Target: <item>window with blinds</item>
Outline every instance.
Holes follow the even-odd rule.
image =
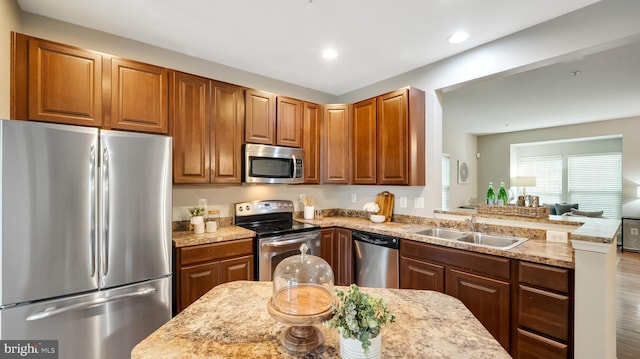
[[[441,205],[443,210],[449,210],[449,203],[450,181],[450,159],[448,155],[443,155],[442,158],[442,201]]]
[[[622,153],[601,153],[599,154],[573,155],[568,155],[568,201],[572,203],[579,203],[580,210],[589,211],[604,211],[604,216],[610,218],[621,218],[622,176]]]
[[[518,176],[529,177],[536,177],[536,187],[526,187],[526,193],[539,196],[539,200],[540,204],[547,203],[555,203],[562,202],[562,189],[563,191],[562,177],[563,159],[562,155],[547,155],[543,156],[534,156],[520,157],[518,160]]]

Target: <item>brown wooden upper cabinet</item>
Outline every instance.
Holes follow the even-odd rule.
[[[111,115],[110,128],[115,129],[161,133],[168,133],[168,80],[167,69],[156,66],[125,59],[111,58],[111,85]]]
[[[322,159],[322,173],[323,183],[330,184],[349,184],[350,178],[350,160],[351,156],[350,137],[351,130],[350,109],[351,105],[325,105],[323,117],[322,150],[323,154]]]
[[[73,47],[31,37],[22,34],[12,33],[11,119],[33,120],[67,124],[101,127],[103,123],[102,77],[103,65],[102,55]]]
[[[166,134],[168,130],[167,111],[168,82],[166,69],[159,67],[103,54],[16,33],[12,33],[11,117],[15,119],[42,121],[87,126]]]
[[[303,122],[303,101],[291,98],[278,96],[265,92],[252,89],[247,89],[245,92],[246,109],[245,130],[245,142],[252,143],[302,148]]]
[[[276,144],[281,146],[296,147],[302,147],[302,134],[303,120],[302,116],[303,108],[303,103],[302,101],[286,97],[277,97],[276,128]]]
[[[252,89],[245,89],[245,142],[272,145],[276,143],[275,135],[276,117],[276,96],[270,93],[265,92]]]
[[[354,104],[354,111],[352,139],[353,153],[353,184],[372,184],[421,186],[425,184],[425,93],[419,89],[408,87],[391,92]]]
[[[244,99],[242,87],[171,70],[171,89],[170,112],[172,126],[171,131],[174,141],[173,161],[174,183],[197,183],[236,184],[241,182],[241,153],[244,112]]]
[[[313,103],[303,102],[302,146],[304,150],[304,183],[309,184],[319,184],[321,180],[320,170],[321,162],[321,140],[322,110],[322,106]]]

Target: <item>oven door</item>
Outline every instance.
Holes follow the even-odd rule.
[[[258,278],[261,281],[268,281],[272,280],[272,274],[279,263],[287,257],[300,254],[300,246],[305,242],[309,250],[308,254],[320,256],[321,244],[321,238],[319,230],[295,233],[272,237],[260,238],[258,245],[258,254],[257,258]]]

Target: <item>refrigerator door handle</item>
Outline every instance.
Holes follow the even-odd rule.
[[[102,188],[103,202],[103,226],[104,230],[102,242],[102,256],[101,260],[102,266],[101,275],[106,276],[108,272],[109,268],[109,198],[109,152],[106,146],[103,150],[103,156],[102,160],[103,168]]]
[[[144,288],[134,292],[121,294],[110,297],[102,297],[90,301],[78,303],[57,308],[58,307],[50,307],[31,315],[26,318],[27,321],[31,321],[40,320],[71,311],[85,309],[127,298],[147,296],[156,292],[157,288]]]
[[[96,188],[96,161],[95,146],[91,146],[90,151],[89,165],[90,167],[90,211],[91,215],[90,228],[90,254],[91,258],[90,263],[90,276],[93,277],[96,275],[96,223],[97,220],[96,215],[96,195],[97,197]]]

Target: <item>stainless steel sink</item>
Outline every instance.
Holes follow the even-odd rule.
[[[493,235],[477,232],[465,232],[452,229],[435,227],[422,230],[414,233],[416,234],[434,237],[442,239],[453,240],[467,243],[477,245],[505,250],[513,248],[519,245],[527,240],[527,238],[506,236]]]
[[[428,236],[445,239],[454,239],[458,238],[467,234],[469,232],[463,232],[455,230],[443,228],[430,228],[416,232],[415,234]]]
[[[492,235],[476,232],[470,232],[461,237],[456,238],[457,241],[465,242],[484,246],[502,249],[509,249],[513,248],[526,241],[528,238],[516,237],[504,236]]]

